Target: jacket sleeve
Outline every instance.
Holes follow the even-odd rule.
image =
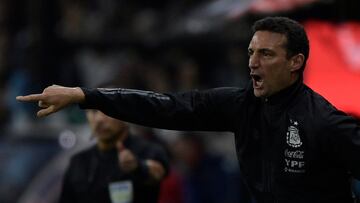
[[[331,141],[333,148],[335,151],[334,155],[343,163],[346,168],[356,179],[360,180],[360,126],[359,121],[351,117],[340,111],[335,111],[328,117],[328,122],[330,126],[328,133],[333,135]]]
[[[243,99],[243,94],[244,90],[236,88],[220,88],[203,91],[193,91],[181,93],[173,93],[163,94],[147,91],[118,88],[104,88],[90,89],[82,88],[85,94],[85,102],[79,105],[81,108],[90,109],[98,109],[110,116],[121,120],[147,126],[152,127],[176,130],[192,130],[215,131],[231,131],[234,129],[235,121],[234,117],[241,107]]]

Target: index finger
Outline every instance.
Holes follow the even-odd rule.
[[[26,102],[36,102],[40,100],[44,99],[44,95],[42,94],[32,94],[30,95],[22,96],[18,96],[17,95],[16,100]]]

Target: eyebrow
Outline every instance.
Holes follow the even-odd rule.
[[[263,49],[259,49],[259,51],[264,52],[276,52],[272,49],[266,48],[261,48]]]
[[[261,48],[256,50],[259,52],[276,52],[272,49],[268,48]],[[248,49],[248,51],[254,51],[254,48],[253,50],[250,46]]]

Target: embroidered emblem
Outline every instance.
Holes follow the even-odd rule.
[[[298,127],[297,129],[298,122],[296,121],[290,120],[290,126],[288,128],[286,139],[287,144],[292,147],[297,148],[301,146],[302,144],[300,137]]]

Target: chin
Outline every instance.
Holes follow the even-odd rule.
[[[260,98],[265,97],[265,95],[262,91],[256,90],[254,88],[254,93],[255,97],[259,97]]]

